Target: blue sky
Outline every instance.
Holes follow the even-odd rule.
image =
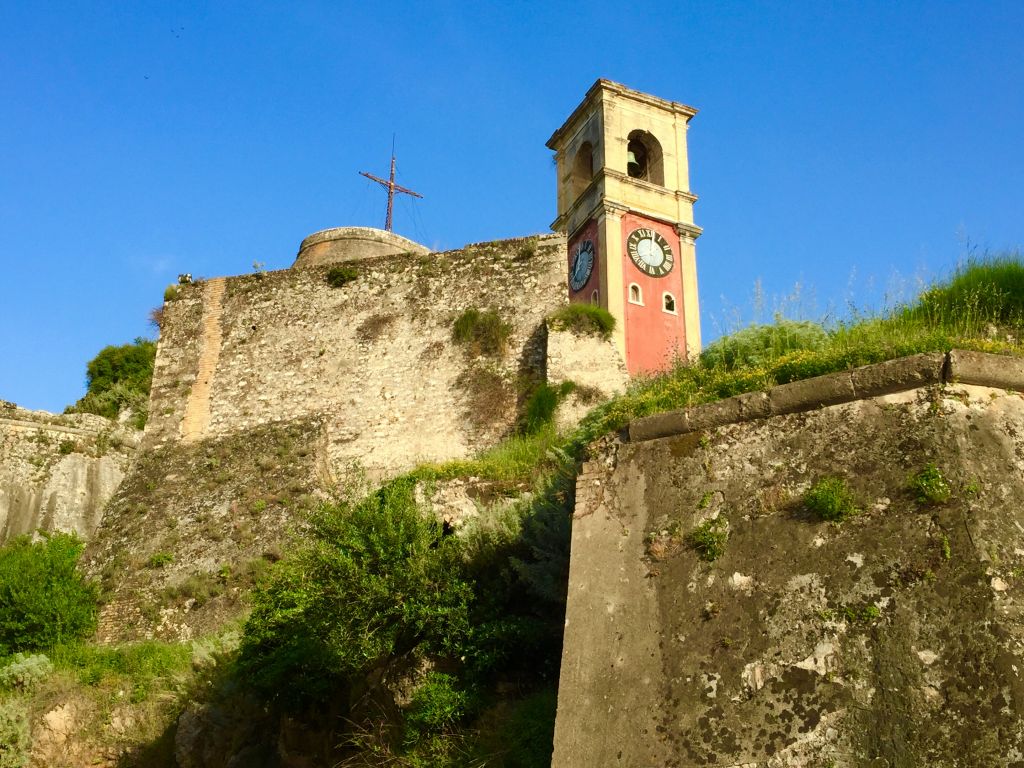
[[[696,221],[705,231],[697,250],[705,339],[780,305],[813,317],[873,306],[953,267],[965,253],[1019,249],[1024,233],[1024,2],[980,2],[348,3],[0,2],[0,394],[26,407],[59,410],[83,394],[85,363],[103,346],[151,333],[146,315],[180,271],[205,276],[246,273],[257,260],[270,269],[290,266],[302,237],[327,226],[383,225],[384,194],[357,171],[386,174],[394,134],[401,181],[425,196],[396,202],[395,231],[438,249],[545,231],[554,217],[555,174],[545,142],[599,76],[701,109],[688,134]]]

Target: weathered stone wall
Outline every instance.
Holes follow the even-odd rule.
[[[99,620],[98,640],[102,642],[156,638],[181,641],[218,629],[245,609],[241,598],[268,563],[280,558],[290,538],[304,522],[306,512],[324,499],[325,476],[322,423],[315,419],[298,419],[287,423],[262,426],[223,437],[194,442],[171,442],[140,451],[84,552],[84,570],[101,584],[105,597]]]
[[[579,476],[553,766],[704,766],[1019,766],[1024,765],[1024,604],[1019,593],[1024,564],[1024,402],[1014,390],[1024,389],[1024,365],[1018,360],[965,352],[845,373],[632,425],[633,443],[611,443]],[[863,511],[840,525],[822,522],[807,511],[801,497],[813,483],[829,476],[846,479]],[[715,518],[729,531],[722,557],[703,562],[686,538],[696,526]],[[910,476],[936,464],[952,490],[946,503],[924,504],[909,487]]]
[[[101,417],[87,414],[56,415],[40,411],[28,411],[0,401],[0,545],[16,536],[40,530],[74,532],[85,538],[89,537],[99,523],[103,508],[117,487],[126,470],[138,438],[134,431]]]
[[[565,429],[575,426],[580,420],[596,403],[622,393],[625,389],[629,378],[623,359],[611,339],[603,339],[598,334],[581,335],[568,330],[555,330],[549,328],[546,347],[546,378],[550,384],[555,385],[571,381],[576,387],[570,395],[559,403],[555,421],[560,428]]]
[[[330,467],[339,476],[353,462],[361,463],[372,477],[398,472],[420,461],[462,457],[492,442],[514,425],[517,392],[523,377],[543,377],[545,349],[544,317],[566,301],[564,240],[557,235],[467,246],[464,250],[424,256],[399,255],[359,261],[359,278],[338,289],[327,284],[325,266],[228,278],[182,287],[179,298],[168,302],[157,357],[146,437],[147,445],[225,436],[268,423],[315,416],[323,419]],[[514,328],[503,359],[474,358],[452,342],[452,321],[471,306],[497,310]]]

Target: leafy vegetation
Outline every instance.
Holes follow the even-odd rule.
[[[502,319],[495,310],[482,310],[472,307],[467,309],[455,319],[452,329],[453,339],[465,348],[473,356],[485,355],[495,357],[503,356],[507,348],[507,342],[513,327]]]
[[[359,271],[355,267],[342,265],[332,267],[327,271],[326,280],[329,285],[336,288],[342,287],[356,280],[359,276]]]
[[[574,382],[566,381],[554,386],[544,382],[535,387],[525,402],[521,422],[521,430],[527,434],[535,433],[540,429],[551,424],[560,401],[573,392],[577,388]]]
[[[87,365],[87,393],[65,412],[92,413],[114,419],[124,410],[131,410],[133,426],[140,429],[145,425],[149,393],[151,384],[157,344],[151,340],[139,337],[130,344],[104,347]]]
[[[0,701],[0,768],[22,768],[27,765],[31,741],[27,714],[22,703],[18,699],[4,701]]]
[[[75,569],[83,547],[82,541],[73,535],[57,533],[45,536],[41,541],[34,542],[27,536],[16,538],[0,549],[0,657],[16,652],[42,650],[89,635],[95,629],[97,610],[97,589]]]
[[[938,467],[933,463],[929,463],[925,468],[910,478],[909,485],[911,490],[915,495],[918,502],[923,504],[936,505],[942,504],[949,500],[951,493],[949,484]]]
[[[717,517],[708,520],[694,528],[687,537],[687,541],[697,552],[700,558],[707,562],[713,562],[721,557],[724,553],[729,534],[728,523],[723,517]]]
[[[816,482],[804,494],[803,501],[808,510],[823,520],[831,522],[842,522],[858,514],[860,510],[857,505],[855,496],[844,479],[835,477],[827,477]]]
[[[606,339],[610,338],[614,330],[616,322],[612,314],[599,306],[587,303],[573,303],[562,307],[547,318],[550,327],[555,330],[567,330],[577,334],[594,334]]]

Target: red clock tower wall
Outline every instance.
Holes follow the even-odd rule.
[[[626,213],[621,217],[623,251],[621,255],[626,355],[626,364],[631,375],[664,371],[677,359],[684,359],[687,355],[683,300],[683,289],[680,239],[673,225],[631,213]],[[628,255],[625,246],[631,233],[640,228],[651,229],[661,235],[671,248],[674,262],[671,271],[661,277],[654,277],[640,270]]]
[[[570,277],[569,296],[571,302],[585,302],[599,304],[604,300],[605,291],[602,279],[603,267],[600,256],[601,251],[598,232],[597,221],[591,220],[576,233],[568,243],[568,273]],[[571,284],[573,272],[575,255],[580,245],[589,240],[592,244],[594,259],[589,278],[579,289],[574,291]]]

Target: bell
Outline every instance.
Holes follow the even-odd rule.
[[[639,165],[634,152],[629,150],[627,153],[627,165]]]

